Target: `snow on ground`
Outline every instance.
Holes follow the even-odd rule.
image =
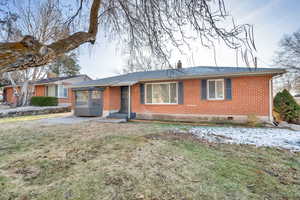
[[[272,128],[251,128],[229,127],[193,127],[187,132],[193,134],[200,138],[205,139],[211,142],[227,143],[244,144],[250,144],[258,146],[262,146],[277,147],[287,149],[294,151],[300,151],[300,131],[294,131],[286,129]]]

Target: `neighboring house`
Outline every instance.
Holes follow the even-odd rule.
[[[272,104],[273,100],[272,96],[272,77],[285,73],[285,70],[274,68],[261,68],[213,67],[207,67],[202,66],[196,67],[131,73],[113,77],[77,83],[71,86],[75,92],[75,115],[80,116],[119,116],[112,113],[125,113],[129,118],[146,119],[187,121],[220,120],[233,120],[243,122],[247,121],[248,117],[255,115],[260,121],[268,121],[272,120]]]
[[[86,75],[74,75],[76,76],[60,77],[50,77],[46,79],[42,79],[34,82],[29,83],[34,86],[33,95],[34,96],[50,96],[57,97],[59,101],[60,104],[71,104],[72,102],[73,93],[71,89],[67,88],[67,86],[80,82],[85,81],[92,80]],[[5,94],[4,98],[7,103],[12,104],[15,102],[15,99],[13,87],[10,85],[4,87],[4,94]],[[21,84],[17,84],[19,90]]]
[[[294,98],[299,105],[300,105],[300,94],[296,94],[295,96],[294,94]]]

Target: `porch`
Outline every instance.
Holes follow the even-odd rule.
[[[123,119],[130,119],[134,117],[134,115],[131,111],[131,87],[134,83],[128,83],[124,84],[111,86],[101,86],[78,88],[72,88],[75,95],[74,108],[74,115],[80,117],[101,117]]]

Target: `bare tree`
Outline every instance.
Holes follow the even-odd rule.
[[[166,61],[169,59],[170,45],[179,49],[184,45],[188,45],[189,41],[195,39],[200,39],[203,46],[213,46],[215,40],[219,40],[225,42],[228,47],[241,50],[244,55],[251,54],[252,50],[255,49],[252,26],[246,24],[240,25],[230,24],[226,21],[228,14],[225,7],[224,0],[173,0],[89,0],[80,0],[79,8],[72,17],[70,17],[67,23],[71,22],[78,16],[80,12],[88,12],[90,16],[87,31],[81,31],[77,30],[60,40],[47,44],[34,38],[32,35],[24,37],[20,42],[0,44],[0,72],[5,72],[42,66],[51,62],[57,57],[76,48],[85,43],[90,43],[94,45],[98,31],[99,26],[106,34],[119,39],[128,47],[131,54],[146,49],[150,49],[151,54]],[[89,11],[85,11],[83,4],[84,2],[89,3],[90,7]]]
[[[30,0],[23,1],[24,4],[20,5],[16,4],[14,8],[20,14],[15,16],[16,20],[7,20],[2,26],[7,34],[2,35],[4,40],[13,41],[20,39],[23,33],[29,34],[33,36],[43,43],[47,42],[51,42],[64,37],[68,35],[69,29],[65,24],[62,16],[62,12],[56,5],[58,2],[58,0],[46,0],[41,3],[37,5],[33,5]],[[50,69],[50,68],[46,66],[41,66],[43,67],[29,68],[25,70],[21,70],[10,72],[4,75],[4,78],[8,79],[13,86],[14,91],[14,95],[16,99],[15,106],[23,106],[29,103],[29,101],[34,92],[34,89],[30,83],[40,79],[44,78]],[[60,56],[57,60],[62,60]]]
[[[281,40],[279,43],[279,50],[275,52],[274,65],[282,67],[287,69],[288,72],[277,80],[277,83],[279,90],[286,89],[291,92],[294,93],[300,93],[299,87],[300,79],[300,30],[296,32],[295,32],[290,35],[285,35]]]
[[[300,73],[300,30],[296,32],[295,32],[290,35],[285,35],[281,40],[279,44],[280,49],[276,52],[275,63],[291,70],[292,71]]]

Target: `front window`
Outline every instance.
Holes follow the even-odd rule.
[[[208,89],[207,90],[208,94],[207,95],[209,100],[223,100],[224,98],[224,80],[222,79],[216,79],[214,80],[208,80],[208,84],[207,85]]]
[[[178,96],[177,87],[178,87],[176,82],[171,82],[173,83],[158,83],[146,84],[146,94],[145,96],[146,100],[146,104],[177,104],[178,100]]]
[[[68,98],[68,88],[66,88],[62,85],[58,85],[58,98]]]
[[[47,87],[47,91],[46,92],[47,96],[56,97],[56,86],[54,85],[48,85]]]

